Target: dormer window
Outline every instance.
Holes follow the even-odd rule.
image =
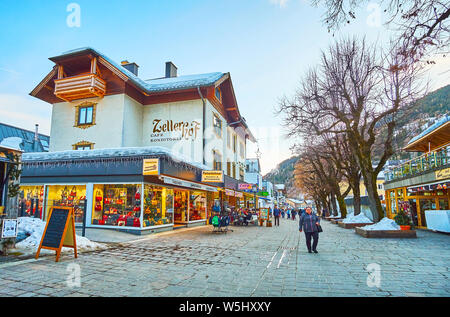
[[[215,90],[215,96],[218,100],[222,102],[222,96],[221,89],[218,87],[216,87]]]

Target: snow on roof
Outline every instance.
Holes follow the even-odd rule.
[[[447,122],[450,121],[450,115],[445,115],[445,116],[426,129],[418,135],[412,138],[407,144],[408,145],[409,145],[421,138],[432,132],[438,128],[443,125]]]
[[[21,151],[21,145],[23,141],[22,138],[18,137],[8,137],[1,140],[0,145],[2,147],[3,147],[19,151]]]
[[[154,92],[185,89],[208,86],[212,85],[226,74],[221,72],[208,73],[204,74],[180,76],[178,77],[143,80],[119,64],[100,52],[90,47],[83,47],[65,52],[61,55],[50,59],[58,58],[63,56],[76,54],[85,51],[91,51],[97,55],[102,57],[130,79],[139,87],[143,90],[149,93]]]
[[[134,147],[112,148],[104,149],[82,150],[72,150],[51,152],[47,152],[25,153],[22,158],[23,162],[40,161],[54,161],[63,160],[86,159],[95,159],[121,157],[146,156],[153,155],[166,155],[175,161],[178,161],[186,163],[201,169],[209,170],[209,167],[198,162],[193,161],[191,158],[181,154],[172,152],[171,150],[164,147],[156,146],[149,147]]]
[[[225,73],[217,72],[212,73],[193,75],[189,75],[169,78],[151,79],[146,81],[149,87],[149,90],[154,92],[157,91],[175,90],[195,87],[202,86],[207,86],[212,85],[222,77]]]

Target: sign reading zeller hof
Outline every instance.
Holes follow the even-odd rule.
[[[197,139],[200,129],[201,123],[195,120],[189,121],[177,121],[171,120],[153,119],[153,125],[150,142],[161,142],[189,140],[193,141]]]

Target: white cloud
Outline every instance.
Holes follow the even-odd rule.
[[[444,57],[439,55],[431,59],[437,64],[430,66],[429,65],[427,74],[430,81],[430,90],[432,91],[447,85],[450,84],[450,57],[448,56]]]
[[[10,94],[0,94],[0,122],[3,123],[8,124],[29,130],[34,130],[36,122],[39,126],[40,133],[49,134],[50,132],[51,116],[52,106],[35,98],[30,96],[26,96]]]
[[[270,4],[271,3],[280,7],[285,7],[287,3],[290,0],[270,0]]]

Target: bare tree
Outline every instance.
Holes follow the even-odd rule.
[[[385,215],[377,192],[377,177],[388,159],[393,154],[392,141],[397,112],[410,105],[419,94],[415,81],[418,71],[417,66],[403,53],[402,48],[394,48],[387,54],[377,54],[376,46],[367,45],[364,39],[353,38],[338,41],[322,54],[320,67],[310,70],[304,79],[300,88],[292,99],[284,98],[280,101],[279,111],[286,115],[286,123],[291,135],[303,136],[312,132],[318,135],[329,133],[340,134],[345,133],[350,150],[361,172],[367,190],[370,207],[375,221],[379,220]],[[374,146],[382,135],[378,133],[381,128],[385,129],[384,148],[379,162],[375,165],[372,158]]]
[[[427,50],[435,51],[443,49],[446,51],[450,42],[450,2],[439,0],[382,0],[378,2],[387,16],[387,26],[393,26],[398,34],[398,41],[403,42],[402,46],[408,54],[417,58],[421,58]],[[338,30],[341,26],[349,23],[356,18],[356,9],[361,6],[370,2],[366,0],[311,0],[314,6],[324,5],[326,9],[323,20],[329,31]]]

